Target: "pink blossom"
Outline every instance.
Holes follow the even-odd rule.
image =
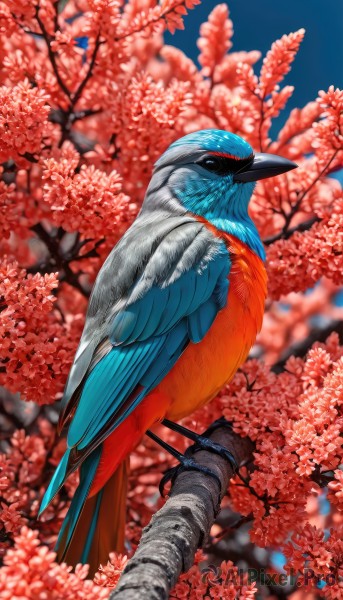
[[[47,135],[49,126],[48,121],[49,106],[48,105],[48,97],[45,92],[41,89],[31,87],[29,80],[25,80],[13,88],[3,86],[0,90],[0,127],[2,131],[0,149],[0,155],[1,161],[6,161],[11,158],[16,159],[25,155],[26,153],[33,154],[41,150],[44,136]]]
[[[4,453],[0,457],[0,515],[1,543],[0,596],[6,598],[106,598],[117,582],[128,558],[111,553],[107,564],[100,566],[94,581],[87,579],[87,567],[58,565],[51,550],[79,480],[74,472],[40,520],[36,517],[43,492],[66,447],[64,439],[56,440],[54,406],[42,407],[60,398],[82,329],[91,284],[107,254],[138,213],[154,163],[169,144],[182,135],[203,128],[221,128],[243,136],[256,151],[277,153],[299,163],[299,169],[258,183],[249,210],[266,245],[269,288],[264,325],[250,359],[212,402],[183,421],[186,426],[200,432],[224,414],[237,434],[254,442],[254,469],[244,465],[231,482],[222,510],[233,509],[251,521],[250,539],[255,545],[278,548],[287,556],[286,570],[295,569],[304,588],[306,566],[312,569],[316,577],[333,576],[336,583],[318,590],[310,583],[306,590],[331,600],[342,598],[343,547],[342,542],[342,347],[337,333],[332,333],[324,343],[315,342],[317,320],[332,331],[343,316],[343,308],[335,304],[335,295],[343,283],[342,186],[329,175],[343,166],[342,92],[331,87],[303,108],[293,110],[274,140],[272,125],[294,91],[292,85],[283,85],[304,35],[304,29],[277,39],[264,59],[260,73],[255,69],[261,53],[233,50],[233,28],[226,3],[214,8],[202,26],[198,43],[200,67],[174,46],[164,46],[163,33],[184,27],[186,15],[200,0],[72,0],[68,2],[8,0],[0,6],[0,119],[1,135],[0,230],[0,361],[0,385],[7,389],[1,396]],[[156,492],[162,472],[176,462],[147,437],[132,454],[126,532],[131,557],[151,516],[164,502]],[[172,592],[171,598],[254,598],[258,589],[245,578],[236,583],[237,567],[229,561],[221,562],[219,581],[206,581],[200,562],[207,559],[200,551],[192,568],[182,576]],[[190,443],[173,432],[162,433],[168,442],[183,452]],[[320,487],[325,487],[331,510],[328,516],[319,514],[318,505],[324,494]],[[215,534],[233,536],[217,522]],[[20,404],[15,394],[36,404]],[[87,49],[77,42],[86,36]]]
[[[230,13],[226,4],[218,4],[213,10],[209,16],[208,21],[201,26],[200,33],[200,37],[198,41],[198,46],[201,52],[198,60],[203,68],[203,74],[207,76],[212,75],[215,67],[220,64],[226,53],[232,47],[231,39],[233,32],[233,27],[232,22],[228,17]]]
[[[75,573],[71,573],[71,568],[64,563],[59,565],[55,561],[55,553],[50,551],[47,546],[40,545],[37,531],[32,531],[23,526],[20,533],[16,538],[14,549],[9,549],[4,560],[4,565],[0,570],[0,592],[3,599],[13,600],[21,598],[26,598],[30,599],[48,597],[53,600],[68,599],[72,600],[76,597],[86,600],[108,598],[108,591],[96,585],[90,580],[86,579],[88,570],[87,566],[77,565]]]

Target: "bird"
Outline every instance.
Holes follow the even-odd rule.
[[[264,153],[255,153],[250,144],[238,135],[218,129],[207,129],[188,134],[172,143],[157,161],[140,211],[136,219],[110,253],[99,272],[90,297],[85,324],[64,391],[58,427],[59,433],[67,426],[67,448],[54,473],[41,503],[40,514],[46,509],[71,473],[80,467],[80,480],[61,528],[56,546],[58,560],[69,564],[88,563],[92,572],[106,562],[110,551],[123,552],[129,455],[148,432],[155,439],[159,440],[149,429],[156,423],[175,424],[211,400],[232,378],[247,357],[262,325],[267,287],[264,247],[256,227],[248,212],[249,203],[256,181],[289,171],[298,165],[282,157]]]

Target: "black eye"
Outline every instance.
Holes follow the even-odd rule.
[[[225,156],[207,156],[197,161],[199,165],[208,171],[215,173],[218,175],[225,176],[232,174],[238,171],[248,164],[253,160],[253,155],[252,155],[244,159],[233,158]]]
[[[214,172],[218,172],[222,169],[222,165],[221,160],[213,157],[209,157],[204,159],[197,164],[199,164],[204,168],[209,171]]]

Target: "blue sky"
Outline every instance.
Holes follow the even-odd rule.
[[[264,56],[273,41],[285,34],[303,27],[307,30],[305,39],[294,63],[291,73],[287,76],[286,83],[295,86],[295,92],[286,109],[281,121],[285,119],[290,110],[296,106],[300,107],[317,96],[318,89],[327,89],[331,84],[341,88],[343,84],[343,0],[230,0],[228,4],[234,25],[233,50],[260,50]],[[196,45],[200,24],[207,19],[208,13],[219,3],[214,0],[203,0],[202,4],[191,11],[185,21],[186,31],[177,31],[174,35],[166,34],[166,43],[175,45],[180,48],[189,56],[195,60],[199,52]]]

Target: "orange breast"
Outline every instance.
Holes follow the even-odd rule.
[[[189,345],[174,367],[155,390],[170,398],[170,405],[166,416],[174,421],[186,416],[213,398],[232,377],[246,358],[262,325],[267,279],[263,261],[243,243],[233,236],[222,234],[229,250],[232,263],[229,278],[230,282],[227,305],[218,315],[214,323],[201,343]]]

